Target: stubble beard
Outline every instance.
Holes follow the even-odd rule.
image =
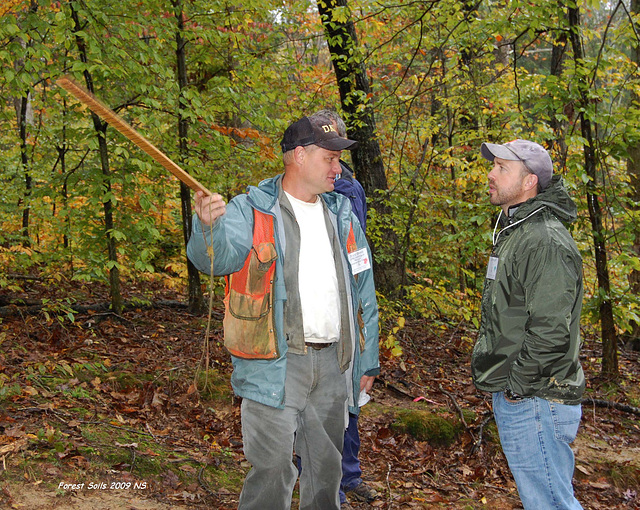
[[[497,188],[494,183],[494,192],[490,196],[490,204],[497,206],[503,206],[506,204],[510,204],[512,205],[520,202],[519,198],[520,194],[520,190],[518,186],[515,185],[510,188],[501,190]]]

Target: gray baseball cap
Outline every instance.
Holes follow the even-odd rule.
[[[553,163],[547,150],[539,144],[527,140],[518,139],[501,145],[500,144],[484,143],[481,146],[481,153],[484,158],[492,162],[496,157],[506,160],[521,161],[531,173],[537,175],[541,189],[545,189],[551,180],[553,172]]]

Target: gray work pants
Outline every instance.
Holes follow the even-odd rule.
[[[339,510],[339,487],[342,474],[341,461],[345,424],[345,404],[347,396],[345,377],[339,370],[335,345],[319,350],[309,349],[306,355],[287,354],[287,370],[285,388],[285,409],[277,409],[244,398],[241,408],[244,454],[252,466],[246,477],[239,501],[238,510],[290,510],[292,495],[298,472],[292,460],[294,441],[296,454],[301,457],[303,469],[300,478],[300,510]]]

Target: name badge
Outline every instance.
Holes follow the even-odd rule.
[[[348,254],[349,260],[352,270],[352,274],[356,275],[366,270],[371,268],[371,262],[366,248],[362,248]]]
[[[488,265],[487,269],[486,278],[488,279],[495,280],[495,279],[497,272],[499,259],[498,257],[490,256]]]

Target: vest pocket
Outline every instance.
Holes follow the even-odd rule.
[[[273,242],[264,242],[252,247],[243,269],[229,276],[225,300],[224,335],[224,345],[233,356],[249,359],[274,359],[278,357],[276,336],[274,331],[272,310],[273,304],[272,284],[277,254]]]

